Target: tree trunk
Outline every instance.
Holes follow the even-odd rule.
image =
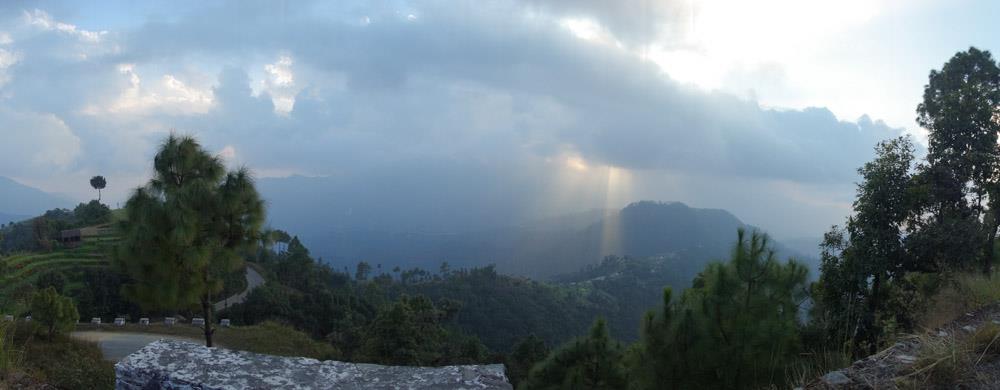
[[[98,203],[99,202],[101,201],[101,189],[98,189],[99,193]]]
[[[207,294],[202,297],[201,301],[204,320],[204,331],[206,346],[210,348],[213,347],[213,341],[212,337],[214,332],[212,314],[213,309],[212,304],[210,301],[210,296]]]
[[[989,235],[987,240],[986,255],[984,258],[983,271],[985,275],[990,275],[992,265],[994,261],[994,248],[997,228],[1000,226],[1000,213],[998,213],[994,216],[994,220],[988,233]]]
[[[870,322],[868,332],[868,336],[870,344],[869,349],[870,347],[869,353],[874,354],[878,352],[878,336],[876,330],[876,316],[879,304],[879,302],[882,274],[877,272],[874,276],[872,288],[872,294],[869,301],[869,308],[868,317],[870,318]]]

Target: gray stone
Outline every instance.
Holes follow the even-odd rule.
[[[216,348],[208,348],[198,344],[169,340],[158,340],[118,362],[115,367],[117,390],[159,389],[198,389],[202,390],[279,388],[288,389],[513,389],[507,379],[503,365],[476,365],[433,367],[406,367],[326,361],[297,357],[282,357]]]
[[[977,328],[975,326],[971,325],[966,325],[961,328],[967,332],[975,332]]]
[[[910,364],[914,363],[917,359],[913,356],[904,354],[900,354],[895,357],[901,362],[906,364]]]
[[[821,377],[822,382],[827,385],[832,387],[845,385],[849,384],[853,381],[840,370],[836,370],[828,373]]]
[[[943,330],[939,330],[937,333],[937,336],[940,337],[945,337],[949,336],[949,333]]]

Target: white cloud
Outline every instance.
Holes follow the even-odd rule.
[[[41,176],[73,168],[73,164],[82,152],[81,140],[67,125],[64,121],[52,114],[19,112],[7,109],[0,109],[0,121],[3,125],[4,142],[0,143],[0,175],[9,176]]]
[[[262,82],[261,90],[267,92],[271,97],[274,107],[274,112],[282,114],[287,114],[292,111],[295,103],[295,95],[302,89],[296,87],[295,76],[292,69],[293,61],[291,57],[286,55],[281,55],[274,63],[266,64],[264,68],[266,76]]]
[[[10,81],[10,76],[9,69],[20,61],[21,61],[22,57],[20,53],[1,48],[0,49],[0,87],[4,86],[6,83]]]
[[[184,115],[201,114],[208,112],[214,101],[212,90],[207,86],[200,88],[191,86],[171,74],[163,74],[149,86],[144,85],[135,64],[121,64],[117,66],[120,74],[126,78],[128,84],[120,92],[118,97],[105,106],[97,104],[88,104],[81,112],[90,115],[116,114],[135,115],[146,115],[154,113],[164,113]]]
[[[27,24],[49,31],[56,31],[73,36],[84,42],[91,43],[100,43],[102,39],[108,32],[103,30],[101,31],[93,31],[81,29],[75,25],[54,20],[47,12],[39,9],[35,9],[30,12],[26,10],[22,13]]]

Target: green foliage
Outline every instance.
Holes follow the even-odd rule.
[[[591,329],[589,336],[577,339],[555,351],[547,358],[533,368],[524,384],[523,389],[622,389],[627,387],[628,380],[623,360],[623,349],[619,343],[611,339],[604,319],[598,319]]]
[[[783,381],[785,365],[794,359],[798,350],[798,309],[806,294],[805,287],[807,272],[803,266],[792,261],[782,264],[776,260],[767,236],[753,231],[749,237],[741,230],[731,258],[728,263],[712,263],[702,272],[678,302],[673,302],[670,289],[664,292],[662,310],[648,313],[643,322],[643,338],[629,353],[636,388],[688,388],[702,386],[717,388],[754,388]]]
[[[57,293],[62,294],[64,293],[64,288],[66,283],[66,279],[63,273],[58,271],[53,271],[41,275],[36,282],[36,288],[43,290],[49,287],[54,288]]]
[[[834,228],[825,235],[822,245],[821,279],[813,289],[816,304],[813,315],[829,332],[829,342],[836,344],[851,340],[852,351],[857,354],[872,353],[884,340],[886,321],[910,323],[912,318],[905,317],[903,312],[886,313],[890,291],[907,286],[900,281],[907,270],[916,269],[917,265],[909,262],[903,247],[903,229],[912,209],[909,196],[913,155],[913,147],[909,139],[903,137],[881,142],[876,148],[877,157],[858,170],[863,180],[858,184],[857,197],[854,203],[855,214],[848,219],[846,231]]]
[[[375,318],[365,329],[362,335],[364,341],[355,359],[383,364],[402,365],[436,365],[445,362],[471,363],[483,360],[487,350],[474,338],[466,338],[459,334],[446,330],[442,325],[446,313],[435,307],[430,300],[422,296],[411,297],[402,296],[398,301],[381,308]]]
[[[355,275],[355,279],[358,281],[366,281],[368,278],[371,271],[371,266],[366,262],[362,261],[357,264]]]
[[[532,334],[518,342],[505,360],[506,372],[508,379],[513,385],[517,386],[527,378],[532,367],[546,358],[551,351],[542,339]]]
[[[0,322],[0,383],[10,373],[14,370],[20,368],[22,360],[22,356],[21,351],[17,349],[13,338],[14,334],[14,324],[11,322]]]
[[[956,54],[939,70],[932,70],[924,90],[923,102],[917,108],[919,124],[929,130],[927,164],[921,168],[921,197],[913,213],[912,230],[923,233],[913,237],[914,241],[927,240],[932,243],[915,246],[915,254],[923,261],[946,262],[950,265],[970,266],[982,256],[982,269],[988,273],[992,258],[991,250],[1000,220],[1000,213],[991,212],[992,218],[984,219],[984,200],[988,201],[991,210],[996,210],[1000,203],[1000,179],[997,175],[1000,162],[997,139],[1000,123],[996,119],[996,108],[1000,101],[1000,71],[990,52],[974,48]]]
[[[77,225],[82,226],[90,226],[103,224],[111,221],[111,211],[109,207],[96,200],[93,200],[88,203],[80,203],[73,211],[74,217]]]
[[[62,296],[51,286],[45,289],[38,291],[34,294],[31,305],[31,311],[33,319],[42,325],[47,333],[49,339],[52,339],[55,335],[71,331],[79,319],[79,315],[75,305],[71,298]]]
[[[22,366],[24,371],[35,377],[40,381],[60,389],[84,390],[95,389],[110,389],[114,387],[115,376],[114,369],[114,363],[106,361],[96,343],[91,343],[75,340],[65,336],[58,336],[51,340],[42,340],[31,338],[29,331],[18,329],[14,342],[25,347]]]
[[[206,345],[212,345],[212,301],[223,289],[223,279],[242,265],[241,253],[256,244],[264,217],[264,205],[255,188],[249,173],[244,169],[227,173],[218,158],[210,155],[193,138],[170,135],[154,158],[154,176],[147,186],[137,189],[126,204],[127,218],[122,224],[123,239],[118,254],[118,265],[135,282],[125,285],[126,295],[149,310],[188,309],[199,305],[206,321],[205,332]]]
[[[55,240],[60,237],[61,230],[72,229],[106,223],[111,220],[111,213],[108,207],[96,201],[92,201],[88,203],[81,203],[74,210],[60,209],[55,209],[47,211],[41,216],[21,222],[7,224],[0,228],[0,234],[3,238],[0,242],[0,253],[14,253],[26,251],[50,251],[56,248]]]

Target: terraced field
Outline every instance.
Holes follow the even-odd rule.
[[[58,249],[48,253],[24,253],[0,258],[0,299],[8,295],[22,285],[33,283],[41,276],[49,272],[77,270],[91,268],[101,268],[110,266],[109,256],[113,245],[119,238],[114,236],[88,237],[76,248]]]

